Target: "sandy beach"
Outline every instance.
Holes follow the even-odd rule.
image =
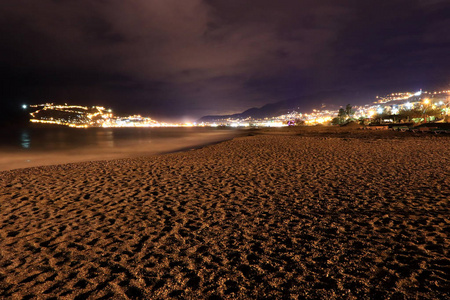
[[[0,172],[0,299],[165,299],[169,298],[210,299],[448,299],[450,295],[450,137],[396,132],[368,132],[363,129],[291,129],[254,131],[245,136],[190,151],[138,158],[88,162],[39,167]]]

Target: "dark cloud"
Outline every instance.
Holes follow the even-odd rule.
[[[99,1],[87,0],[43,1],[5,0],[0,5],[0,72],[2,101],[31,103],[48,101],[106,105],[125,112],[136,112],[162,117],[198,117],[204,114],[237,112],[251,107],[308,94],[338,89],[368,92],[380,92],[449,84],[450,6],[447,1],[397,0],[387,1],[313,0],[227,0],[167,0]]]

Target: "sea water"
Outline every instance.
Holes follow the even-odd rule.
[[[19,128],[0,129],[0,171],[29,167],[87,161],[145,156],[197,147],[203,145],[228,139],[238,134],[238,130],[226,128],[203,128],[199,127],[183,128],[89,128],[83,129],[58,126],[31,125],[27,127]]]

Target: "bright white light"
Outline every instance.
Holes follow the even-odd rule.
[[[288,125],[282,122],[266,122],[264,125],[264,126],[269,127],[283,127]]]
[[[412,108],[412,104],[408,102],[404,105],[408,108],[406,109],[411,109]]]
[[[418,91],[420,92],[417,92],[413,95],[416,96],[420,96],[422,93],[422,91]]]
[[[382,114],[383,113],[383,109],[384,108],[381,107],[377,108],[377,112],[378,114]]]
[[[27,109],[27,105],[23,104],[22,107],[23,109]]]
[[[399,111],[397,107],[393,107],[392,110],[392,114],[398,114]]]

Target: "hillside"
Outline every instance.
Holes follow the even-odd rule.
[[[313,109],[321,109],[325,108],[330,110],[337,109],[342,105],[345,105],[349,103],[356,104],[370,103],[370,99],[373,98],[373,95],[363,95],[359,93],[350,91],[344,91],[332,91],[326,92],[294,98],[267,104],[259,108],[254,107],[246,110],[244,112],[230,115],[210,115],[204,116],[197,121],[200,122],[216,122],[231,118],[232,119],[240,119],[251,118],[258,119],[274,117],[285,114],[294,110],[298,112],[309,112]],[[336,104],[329,104],[331,103],[338,103]]]

